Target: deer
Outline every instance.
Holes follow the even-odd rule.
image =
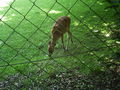
[[[61,16],[63,17],[59,17],[56,21],[51,30],[51,34],[52,32],[51,37],[52,40],[50,42],[49,40],[48,49],[49,54],[50,58],[52,54],[53,54],[55,46],[56,46],[57,41],[61,38],[62,46],[62,47],[64,50],[65,52],[66,50],[66,49],[64,45],[64,34],[67,33],[68,33],[68,38],[67,51],[68,49],[69,40],[71,39],[72,44],[73,42],[72,37],[72,33],[70,31],[70,25],[71,21],[70,17],[66,16]]]

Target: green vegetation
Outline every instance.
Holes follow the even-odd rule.
[[[113,18],[115,10],[104,10],[108,4],[102,1],[90,0],[83,0],[87,5],[80,1],[82,0],[75,1],[77,0],[56,0],[41,0],[37,0],[35,4],[33,2],[36,0],[16,0],[8,6],[4,7],[0,7],[0,19],[3,15],[3,17],[0,22],[0,76],[1,76],[0,80],[3,81],[11,75],[15,75],[19,73],[17,77],[21,75],[19,78],[22,78],[22,75],[26,77],[24,81],[22,81],[26,87],[30,87],[26,85],[31,85],[31,80],[36,83],[40,83],[49,77],[71,70],[76,69],[76,70],[70,74],[76,74],[81,73],[79,74],[89,75],[95,71],[99,71],[103,72],[108,68],[102,64],[113,60],[110,55],[113,55],[114,51],[118,50],[118,46],[117,48],[115,43],[114,45],[115,40],[111,38],[111,28],[114,28],[115,22],[114,18]],[[52,26],[57,18],[61,16],[66,16],[66,15],[71,17],[72,20],[71,25],[71,31],[73,34],[73,38],[74,44],[70,43],[68,51],[64,52],[59,41],[52,58],[48,58],[48,50],[47,52],[48,43],[50,40],[51,31]],[[8,8],[10,10],[7,12]],[[14,88],[16,87],[11,87]]]

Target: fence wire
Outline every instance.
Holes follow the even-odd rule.
[[[85,2],[87,1],[81,0],[76,0],[72,3],[70,7],[68,8],[62,3],[58,0],[51,0],[54,1],[52,5],[47,11],[37,4],[37,1],[40,1],[38,0],[28,0],[31,5],[28,11],[24,14],[19,11],[19,9],[15,8],[14,5],[17,1],[18,0],[13,0],[11,4],[7,8],[6,12],[4,12],[0,18],[0,23],[12,30],[12,31],[5,39],[1,38],[0,39],[0,48],[1,52],[0,63],[0,89],[8,89],[15,88],[20,89],[20,88],[25,86],[26,84],[26,88],[41,87],[45,85],[41,82],[45,79],[49,77],[54,76],[53,72],[58,73],[62,75],[64,71],[71,71],[75,67],[75,71],[74,69],[71,74],[75,76],[76,75],[77,75],[80,70],[78,67],[81,68],[82,65],[84,69],[85,67],[90,72],[91,72],[95,70],[97,66],[96,61],[98,65],[99,62],[99,61],[103,59],[103,56],[107,57],[111,53],[115,53],[115,52],[114,48],[118,46],[116,44],[110,45],[107,42],[106,44],[107,40],[108,39],[102,38],[97,34],[91,28],[85,20],[89,18],[89,12],[85,14],[83,18],[81,18],[76,15],[78,13],[73,13],[72,10],[78,4],[83,4],[85,8],[98,18],[101,20],[97,23],[99,24],[95,26],[95,28],[99,26],[101,27],[103,26],[98,23],[100,22],[104,23],[108,23],[103,16],[94,10],[95,5],[99,5],[96,3],[100,3],[100,0],[92,0],[94,1],[89,4]],[[43,29],[43,25],[47,24],[46,23],[46,20],[50,20],[55,23],[57,18],[55,20],[55,17],[49,14],[53,8],[57,5],[68,12],[63,15],[65,16],[69,16],[71,17],[78,22],[78,32],[73,30],[70,32],[74,31],[73,36],[74,44],[68,47],[75,46],[64,53],[66,54],[60,54],[63,53],[60,47],[54,52],[57,53],[59,54],[54,54],[50,59],[48,56],[48,52],[46,48],[51,37],[50,30],[48,32],[44,30]],[[28,14],[32,11],[34,7],[38,10],[40,10],[37,12],[43,13],[46,15],[45,16],[39,25],[39,26],[34,23],[29,19],[27,17]],[[22,17],[18,24],[15,27],[8,23],[8,21],[3,21],[4,17],[12,10],[17,13]],[[23,34],[17,31],[21,24],[23,24],[24,20],[25,20],[31,25],[35,27],[34,32],[33,30],[32,34],[27,37]],[[80,38],[78,37],[79,33],[79,29],[80,29],[82,25],[83,31],[87,29],[87,33],[83,34],[83,36],[89,37],[93,37],[99,41],[98,45],[102,45],[100,46],[96,47],[92,46],[97,42],[91,42],[90,48],[88,45],[87,41],[89,42],[89,40],[86,40],[88,38]],[[21,43],[18,43],[18,45],[21,44],[20,47],[13,46],[9,44],[9,42],[13,36],[14,35],[18,35],[25,40]],[[42,35],[48,39],[43,40],[39,40],[41,41],[36,43],[41,43],[43,44],[41,46],[35,43],[34,44],[34,39],[35,35],[39,32]],[[3,48],[7,48],[5,52],[7,53],[7,51],[8,47],[11,51],[11,53],[15,51],[14,55],[11,55],[9,51],[8,55],[9,57],[3,55]],[[111,25],[107,25],[107,27],[108,31],[113,30],[112,29]],[[31,54],[29,56],[29,51],[26,50],[32,50]],[[89,63],[93,62],[94,60],[95,62],[96,63],[90,65]],[[109,53],[105,55],[103,51],[107,52]],[[71,29],[73,29],[74,25],[71,25]],[[15,40],[16,40],[14,37],[13,41],[17,44]],[[59,47],[62,44],[58,42]],[[80,33],[82,33],[82,30],[80,30]],[[41,38],[43,36],[41,36],[37,38]],[[84,62],[83,58],[87,59],[85,60]],[[100,67],[102,65],[100,64],[99,64]],[[77,33],[78,35],[74,35]],[[87,60],[88,60],[87,64],[86,61]],[[74,51],[75,49],[75,52],[71,52]],[[24,8],[26,7],[25,5]],[[2,37],[2,32],[1,35]],[[28,57],[27,55],[28,52]],[[68,61],[68,66],[67,64]],[[69,64],[70,61],[70,66]],[[77,64],[75,65],[72,64]],[[58,90],[60,89],[55,89]]]

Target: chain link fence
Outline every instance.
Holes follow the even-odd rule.
[[[93,86],[95,80],[84,76],[88,75],[94,72],[107,70],[103,63],[110,61],[114,58],[110,56],[119,48],[119,45],[111,39],[110,35],[114,27],[114,19],[112,22],[113,14],[109,15],[114,11],[105,10],[105,6],[109,3],[104,3],[103,1],[97,0],[67,0],[69,1],[61,0],[50,0],[46,1],[40,0],[11,0],[7,7],[2,7],[2,3],[1,1],[0,14],[0,26],[1,24],[0,33],[0,90],[7,89],[20,89],[49,90],[49,89],[56,90],[62,90],[64,89],[71,90],[75,89],[76,90],[82,89],[82,87],[87,89],[94,88]],[[48,43],[51,39],[51,31],[52,26],[56,21],[56,19],[61,16],[68,16],[72,19],[71,26],[71,31],[73,35],[73,39],[74,43],[70,43],[68,51],[64,52],[61,47],[61,44],[58,40],[57,46],[54,53],[51,58],[48,55]],[[10,0],[6,0],[2,2],[10,1]]]

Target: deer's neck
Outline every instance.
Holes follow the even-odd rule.
[[[53,44],[56,44],[57,40],[53,38],[52,41]]]

